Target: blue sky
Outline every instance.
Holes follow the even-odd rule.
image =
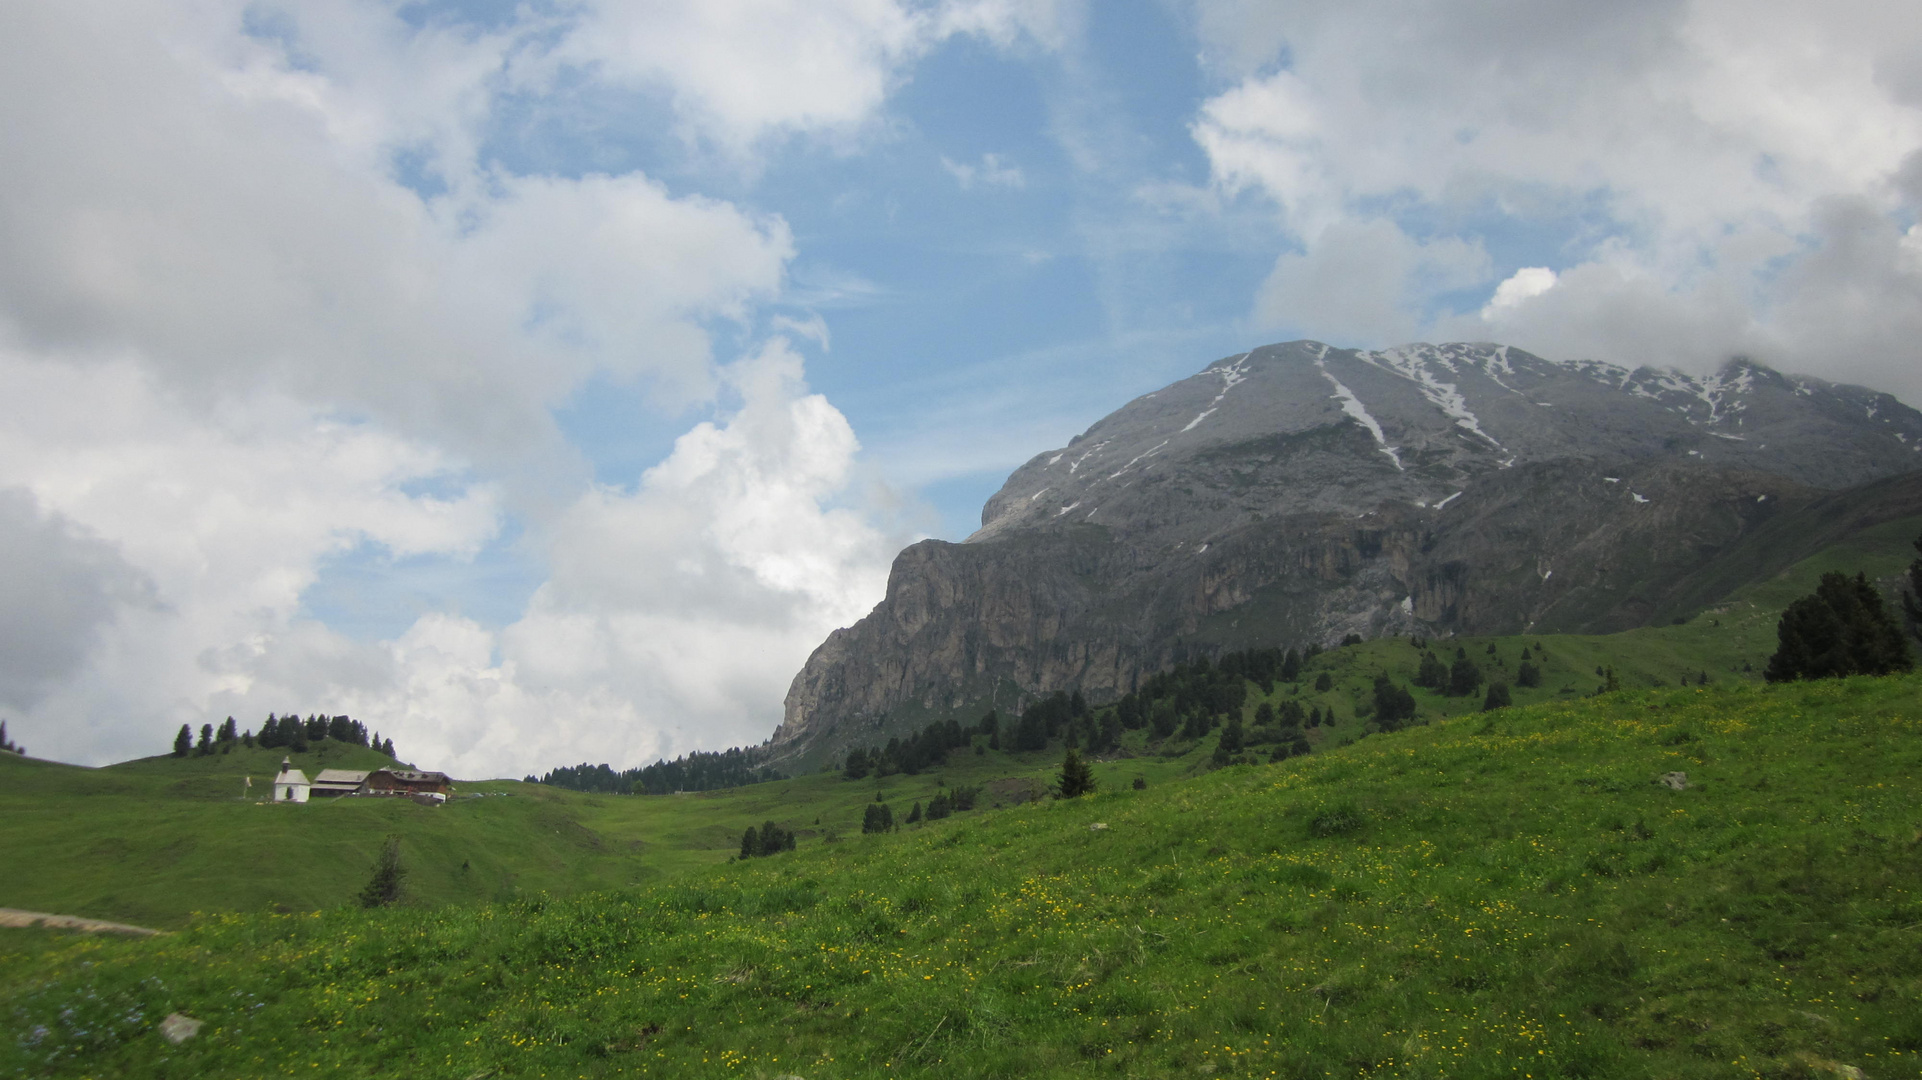
[[[1133,398],[1253,345],[1305,336],[1356,347],[1420,340],[1498,340],[1554,357],[1706,370],[1737,354],[1922,400],[1922,28],[1904,3],[1701,0],[1269,3],[1247,0],[566,0],[397,3],[392,0],[62,0],[0,10],[0,542],[17,553],[0,589],[0,710],[35,749],[86,762],[162,747],[178,724],[290,711],[351,711],[422,760],[463,773],[512,775],[578,759],[626,765],[765,738],[808,651],[873,606],[898,549],[925,537],[961,541],[1007,472]]]

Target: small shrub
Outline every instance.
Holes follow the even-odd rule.
[[[401,898],[406,871],[400,860],[400,837],[391,835],[386,841],[378,858],[369,881],[358,896],[358,901],[363,908],[374,908],[392,905]]]

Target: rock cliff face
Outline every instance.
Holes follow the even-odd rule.
[[[1559,364],[1502,345],[1458,344],[1361,352],[1296,341],[1225,358],[1192,377],[1129,403],[1068,444],[1022,465],[984,508],[982,528],[961,545],[926,540],[896,558],[886,597],[867,618],[824,641],[794,681],[770,748],[777,758],[807,763],[955,710],[1013,706],[1037,694],[1078,687],[1096,702],[1121,694],[1181,652],[1339,641],[1345,635],[1616,631],[1665,617],[1701,597],[1703,572],[1769,524],[1835,491],[1922,468],[1922,415],[1885,394],[1793,376],[1737,360],[1709,379],[1595,363]]]

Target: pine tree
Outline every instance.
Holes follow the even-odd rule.
[[[745,831],[741,843],[739,854],[739,858],[744,859],[760,856],[762,852],[760,834],[754,826],[749,826]]]
[[[886,804],[879,802],[877,796],[877,801],[867,805],[864,814],[862,829],[864,834],[889,832],[894,830],[894,822],[892,812]]]
[[[1081,759],[1077,751],[1070,746],[1066,752],[1058,782],[1056,797],[1060,799],[1069,799],[1092,793],[1096,790],[1097,782],[1090,767]]]
[[[362,907],[371,908],[391,905],[401,898],[403,882],[407,872],[401,864],[400,855],[400,837],[390,836],[386,841],[369,881],[357,898]]]
[[[1478,666],[1462,651],[1450,669],[1446,693],[1450,696],[1459,697],[1470,696],[1479,688],[1483,681],[1483,676]]]
[[[1245,747],[1245,731],[1239,714],[1231,717],[1224,727],[1218,743],[1217,754],[1223,756],[1239,753]]]
[[[237,723],[233,717],[228,716],[218,731],[217,740],[224,742],[231,742],[238,739]]]
[[[914,824],[922,821],[923,813],[921,803],[917,800],[913,805],[909,814],[905,820],[906,824]]]
[[[1922,556],[1910,563],[1905,576],[1907,587],[1903,594],[1903,605],[1910,632],[1922,640]],[[1912,545],[1920,557],[1922,554],[1922,537],[1918,537]]]
[[[1398,730],[1415,715],[1416,705],[1412,696],[1408,690],[1393,683],[1385,673],[1377,676],[1374,685],[1374,703],[1376,724],[1382,732],[1392,732]]]
[[[1499,682],[1490,683],[1481,711],[1490,711],[1501,708],[1509,707],[1512,703],[1509,687],[1505,683]]]
[[[1516,679],[1517,685],[1527,688],[1539,687],[1541,680],[1540,670],[1531,662],[1524,658],[1518,669]]]
[[[1839,572],[1824,573],[1815,593],[1792,602],[1778,624],[1778,650],[1771,658],[1764,674],[1768,682],[1861,675],[1885,675],[1914,667],[1905,638],[1885,608],[1875,587],[1860,572],[1852,580]]]
[[[1333,684],[1332,676],[1327,672],[1323,672],[1317,677],[1314,687],[1317,692],[1327,692],[1333,689]]]
[[[197,756],[211,756],[214,752],[214,730],[212,724],[202,724],[199,741],[197,748]]]
[[[178,758],[186,758],[193,749],[193,738],[189,724],[183,724],[175,737],[172,756]]]
[[[1448,682],[1449,668],[1431,652],[1424,652],[1414,683],[1430,690],[1442,690]]]
[[[1257,726],[1273,726],[1277,721],[1277,715],[1273,703],[1263,702],[1257,709],[1255,715],[1255,722]]]

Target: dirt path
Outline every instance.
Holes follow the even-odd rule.
[[[0,927],[24,928],[38,925],[53,928],[95,932],[103,932],[145,936],[159,935],[166,932],[152,929],[100,920],[6,908],[0,908]]]

